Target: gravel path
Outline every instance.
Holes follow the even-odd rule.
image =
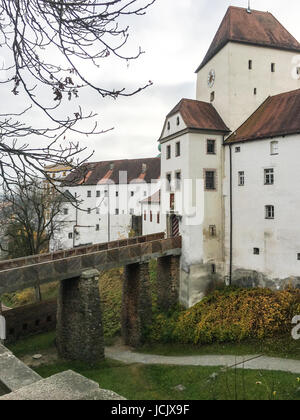
[[[218,355],[200,356],[166,356],[150,355],[139,353],[134,353],[133,351],[120,347],[110,347],[105,349],[106,357],[129,364],[135,363],[148,364],[178,365],[185,366],[215,366],[234,367],[255,370],[262,370],[283,371],[298,374],[300,374],[300,360],[283,359],[263,356],[261,355],[237,356],[222,356]]]

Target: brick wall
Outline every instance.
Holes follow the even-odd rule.
[[[6,310],[3,314],[6,320],[6,334],[8,343],[16,341],[21,338],[27,337],[32,335],[55,330],[56,324],[57,300],[51,300],[24,306],[7,311]]]

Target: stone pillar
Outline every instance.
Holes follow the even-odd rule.
[[[58,301],[57,324],[57,344],[59,356],[66,359],[82,361],[93,364],[104,359],[104,346],[101,311],[100,304],[99,281],[99,271],[92,269],[82,273],[81,277],[62,281],[60,287]]]
[[[167,311],[179,302],[180,275],[180,256],[169,256],[165,257],[158,258],[157,273],[157,299],[158,309],[162,311]]]
[[[122,335],[125,344],[130,346],[137,347],[142,343],[142,332],[144,327],[152,321],[152,301],[150,288],[149,269],[149,263],[137,263],[137,264],[126,265],[124,272],[123,294],[122,303]]]

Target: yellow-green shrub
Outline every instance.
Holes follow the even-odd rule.
[[[227,289],[215,292],[190,309],[173,314],[172,318],[162,314],[157,315],[147,337],[152,341],[188,343],[197,344],[205,344],[215,342],[228,342],[241,341],[248,338],[267,338],[292,331],[291,321],[294,315],[300,314],[300,291],[294,290],[279,291],[277,292],[266,289],[257,288],[255,289]]]

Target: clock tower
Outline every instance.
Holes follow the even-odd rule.
[[[197,100],[209,102],[214,106],[230,129],[234,131],[255,111],[268,96],[300,88],[300,60],[298,56],[300,52],[300,44],[277,20],[271,13],[235,7],[229,7],[206,55],[197,70]]]

